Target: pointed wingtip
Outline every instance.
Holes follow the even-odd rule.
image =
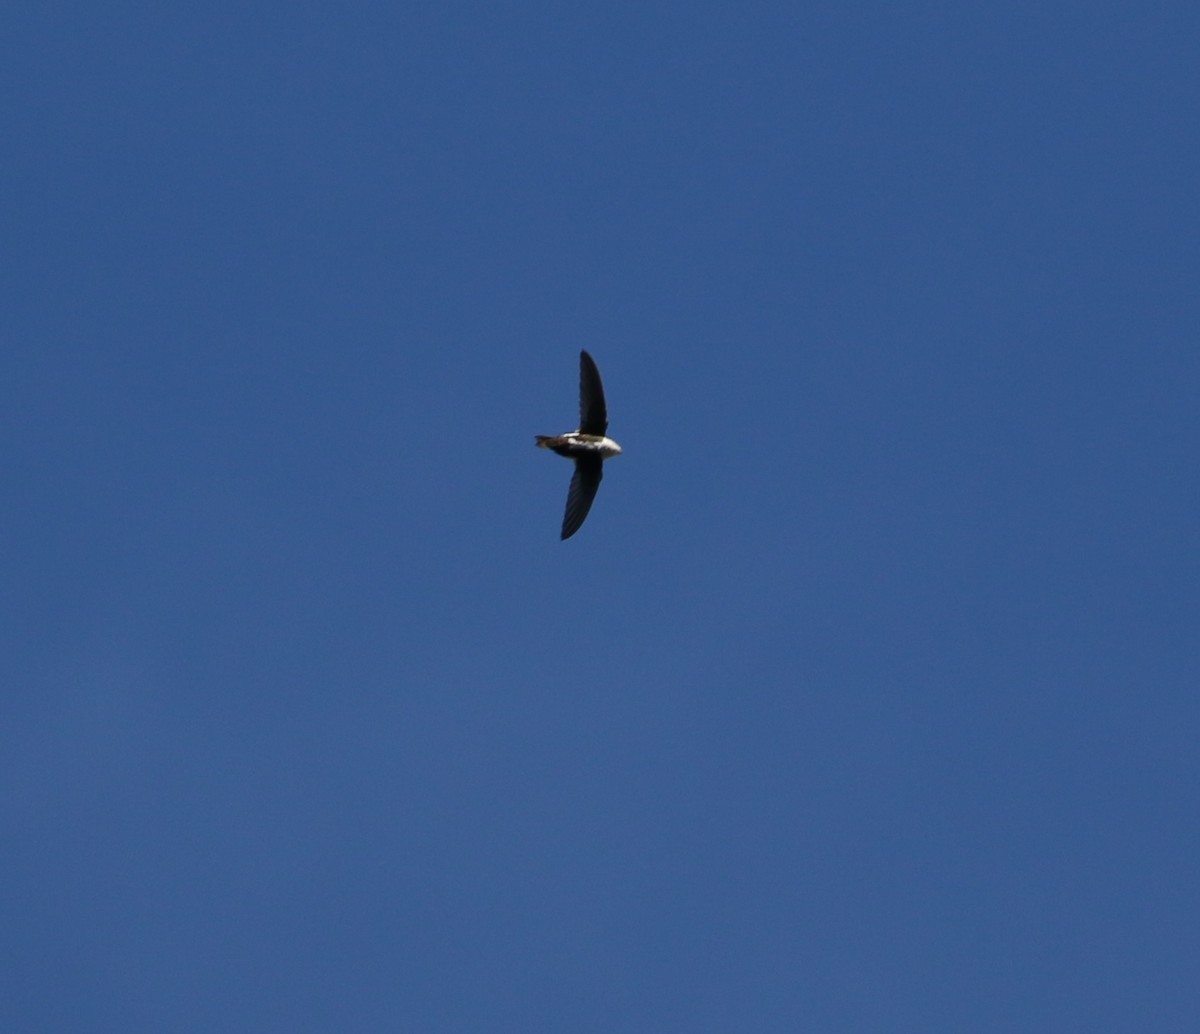
[[[575,459],[575,470],[570,483],[562,525],[560,538],[565,539],[577,532],[587,518],[603,476],[603,465],[599,458],[584,456]]]
[[[597,367],[587,350],[581,350],[580,367],[580,431],[593,435],[602,436],[606,434],[608,424],[607,411],[602,381]]]

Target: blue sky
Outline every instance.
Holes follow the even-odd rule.
[[[1192,4],[301,4],[99,5],[65,1],[14,14],[3,43],[0,436],[3,460],[0,1024],[8,1031],[1194,1031],[1200,1018],[1198,482],[1200,347],[1196,14]],[[618,457],[580,534],[558,541],[570,465],[533,447],[533,435],[575,427],[579,349],[600,363]]]

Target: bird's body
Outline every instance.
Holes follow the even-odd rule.
[[[597,456],[602,459],[607,459],[621,453],[621,447],[613,440],[605,436],[589,435],[576,431],[556,436],[535,435],[539,447],[548,448],[560,455],[574,459],[591,456]]]
[[[603,475],[603,461],[621,453],[621,446],[606,435],[608,423],[602,383],[594,361],[586,351],[580,351],[580,427],[575,431],[555,436],[535,435],[536,444],[573,460],[576,468],[570,485],[561,533],[562,540],[568,538],[576,532],[588,514]]]

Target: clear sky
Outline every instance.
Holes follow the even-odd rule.
[[[4,478],[0,596],[0,1029],[25,1034],[128,1032],[1192,1032],[1200,1028],[1200,475],[1200,145],[1195,3],[284,3],[102,4],[65,0],[9,12],[0,49],[0,453]],[[611,433],[623,446],[579,535],[558,541],[570,465],[532,440],[576,427],[579,349],[595,355],[607,387]]]

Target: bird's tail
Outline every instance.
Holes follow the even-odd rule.
[[[536,443],[537,447],[549,447],[549,443],[553,436],[535,435]]]

